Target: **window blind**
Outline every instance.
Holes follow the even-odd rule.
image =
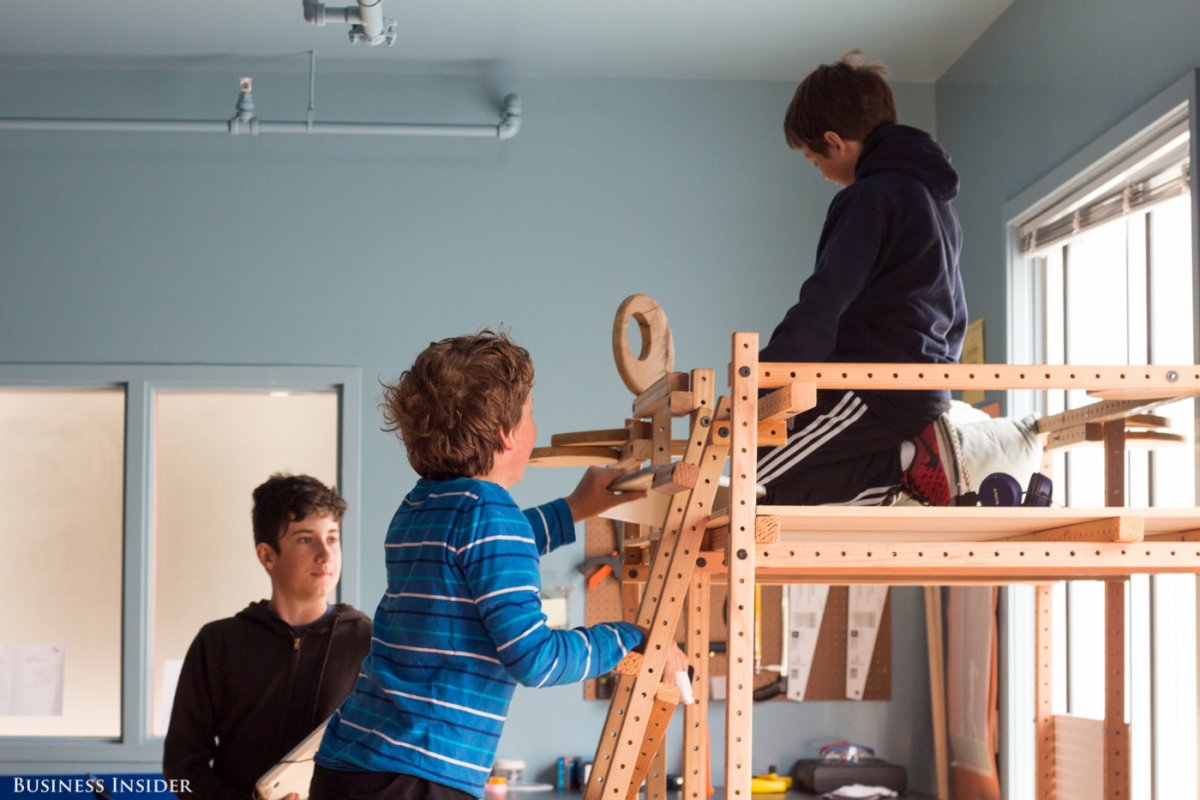
[[[1131,142],[1124,152],[1118,154],[1092,178],[1068,191],[1050,206],[1018,226],[1019,247],[1022,253],[1031,254],[1062,243],[1090,229],[1186,193],[1190,187],[1189,128],[1185,109],[1182,113],[1173,113],[1139,142]]]

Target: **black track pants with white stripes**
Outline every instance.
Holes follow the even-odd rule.
[[[820,392],[817,406],[790,420],[787,444],[778,447],[758,449],[758,483],[765,485],[767,493],[763,503],[769,505],[886,505],[896,501],[901,477],[899,447],[903,439],[882,424],[857,394],[850,392]]]

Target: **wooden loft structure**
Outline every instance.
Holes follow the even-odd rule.
[[[622,305],[613,331],[619,369],[636,396],[625,429],[556,436],[551,447],[535,451],[534,463],[660,465],[658,482],[671,490],[662,519],[642,530],[650,553],[648,569],[634,570],[642,599],[627,616],[649,631],[643,657],[622,664],[584,800],[635,800],[641,781],[663,757],[658,747],[679,696],[659,679],[686,608],[685,650],[696,672],[692,688],[699,702],[684,710],[684,800],[704,800],[708,787],[707,695],[708,605],[713,583],[728,584],[728,661],[724,763],[726,800],[749,800],[751,794],[755,585],[761,583],[874,583],[923,585],[1036,583],[1037,587],[1036,739],[1038,800],[1065,796],[1069,754],[1055,742],[1079,731],[1080,721],[1053,715],[1051,705],[1050,582],[1077,579],[1106,580],[1106,719],[1080,734],[1096,748],[1083,762],[1104,765],[1095,783],[1107,800],[1129,797],[1129,751],[1124,713],[1124,591],[1131,573],[1200,573],[1200,523],[1196,509],[1124,509],[1125,419],[1168,401],[1200,394],[1200,367],[1134,367],[760,363],[758,334],[734,333],[726,396],[716,396],[713,370],[670,371],[670,335],[656,303],[636,294]],[[786,419],[813,406],[817,389],[903,390],[919,388],[995,390],[1085,389],[1100,402],[1040,421],[1041,431],[1061,444],[1100,439],[1106,454],[1105,509],[1043,508],[810,507],[758,505],[756,490],[756,451],[759,445],[783,442]],[[934,717],[939,796],[947,798],[944,718]],[[630,359],[624,333],[631,317],[643,331],[642,356]],[[670,438],[674,417],[688,417],[687,439]],[[941,644],[931,655],[931,681],[940,681]],[[728,495],[719,501],[718,485],[728,463]],[[662,797],[662,789],[650,783],[648,800]],[[690,468],[668,468],[674,454]]]

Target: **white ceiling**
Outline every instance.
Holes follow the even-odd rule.
[[[3,0],[3,21],[0,25],[0,58],[138,61],[163,58],[189,66],[240,59],[289,58],[314,50],[322,65],[373,71],[454,72],[492,70],[515,76],[576,76],[776,80],[796,81],[818,64],[836,60],[847,48],[859,47],[871,58],[886,61],[892,81],[934,82],[1013,0],[591,0],[383,0],[384,14],[398,21],[398,41],[393,47],[350,45],[345,24],[315,28],[304,21],[302,0]],[[354,5],[354,0],[334,0],[329,6]]]

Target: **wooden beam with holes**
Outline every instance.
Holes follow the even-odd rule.
[[[655,690],[682,611],[683,601],[693,572],[706,517],[710,513],[718,479],[728,453],[729,444],[728,401],[723,399],[712,415],[702,415],[695,420],[684,460],[701,466],[696,486],[686,494],[686,500],[670,504],[657,551],[651,564],[637,621],[642,628],[649,631],[642,667],[631,682],[618,682],[619,692],[614,695],[593,762],[593,768],[584,796],[586,800],[623,798],[628,792],[637,753],[643,740]]]
[[[1161,447],[1188,443],[1188,438],[1182,434],[1163,430],[1129,430],[1126,434],[1126,448],[1131,449],[1156,449]],[[1091,429],[1093,425],[1089,425],[1053,432],[1048,435],[1045,446],[1047,450],[1061,449],[1102,444],[1102,436],[1097,436]]]
[[[666,774],[666,727],[678,701],[678,693],[674,702],[669,703],[661,698],[662,684],[660,684],[648,726],[644,735],[642,748],[631,784],[630,789],[636,793],[638,785],[645,782],[645,800],[666,800],[667,787]],[[672,454],[672,417],[670,397],[667,402],[655,413],[650,422],[653,447],[651,462],[655,469],[668,471],[665,475],[667,483],[659,484],[664,488],[670,489],[674,483],[670,465]],[[694,487],[698,471],[698,466],[682,460],[679,466],[681,480],[689,484],[688,489]],[[662,492],[673,497],[679,490]],[[651,483],[659,483],[657,476]],[[643,760],[643,753],[648,757]]]
[[[1105,800],[1128,800],[1130,785],[1130,746],[1127,725],[1124,720],[1125,708],[1125,594],[1126,580],[1122,578],[1105,581],[1105,684],[1104,752],[1103,767]]]
[[[829,583],[855,582],[948,584],[958,578],[998,584],[1078,579],[1099,579],[1137,574],[1190,573],[1200,572],[1200,543],[1161,541],[1123,542],[1015,541],[958,542],[940,541],[914,542],[877,541],[867,542],[830,540],[795,543],[784,540],[772,545],[755,546],[758,582]],[[729,574],[722,551],[706,551],[699,554],[704,564],[697,568],[712,575],[714,582],[727,581]]]
[[[759,387],[764,389],[780,387],[794,382],[812,382],[821,389],[900,390],[941,389],[1003,390],[1012,389],[1084,389],[1092,396],[1120,400],[1158,401],[1200,394],[1200,365],[1168,366],[1015,365],[997,364],[966,364],[804,363],[764,363],[758,364]]]
[[[930,685],[936,787],[938,800],[950,800],[949,787],[950,765],[948,755],[946,689],[943,636],[944,627],[943,618],[942,586],[925,586],[924,592],[928,666]]]
[[[1074,428],[1090,423],[1096,423],[1129,417],[1162,405],[1163,400],[1140,401],[1116,400],[1105,400],[1055,414],[1039,418],[1037,422],[1038,433],[1047,433]]]
[[[660,682],[655,692],[654,700],[646,726],[646,732],[636,760],[631,781],[626,796],[627,800],[636,800],[642,782],[646,779],[652,762],[664,743],[668,727],[681,697],[680,691],[675,685]]]
[[[754,670],[756,553],[754,541],[755,520],[759,376],[756,370],[760,338],[755,333],[736,333],[732,335],[731,380],[731,414],[729,524],[730,533],[725,551],[728,574],[728,658],[726,691],[725,766],[725,800],[750,800],[751,796]]]
[[[707,796],[708,772],[710,753],[708,714],[709,658],[711,616],[711,579],[707,574],[695,573],[687,594],[686,632],[684,649],[694,670],[692,686],[695,703],[686,705],[684,711],[683,800],[704,800]]]
[[[686,627],[684,650],[693,669],[692,691],[696,702],[684,707],[683,800],[706,800],[708,795],[710,752],[708,706],[710,660],[709,656],[710,630],[711,579],[696,572],[693,577],[687,593]],[[691,385],[695,407],[691,421],[693,431],[703,430],[701,415],[711,412],[715,405],[715,371],[709,370],[692,370]]]
[[[1035,786],[1037,800],[1054,800],[1056,767],[1055,718],[1053,708],[1053,676],[1054,672],[1053,651],[1053,611],[1052,586],[1044,585],[1036,587],[1035,624],[1035,751],[1037,756]]]

